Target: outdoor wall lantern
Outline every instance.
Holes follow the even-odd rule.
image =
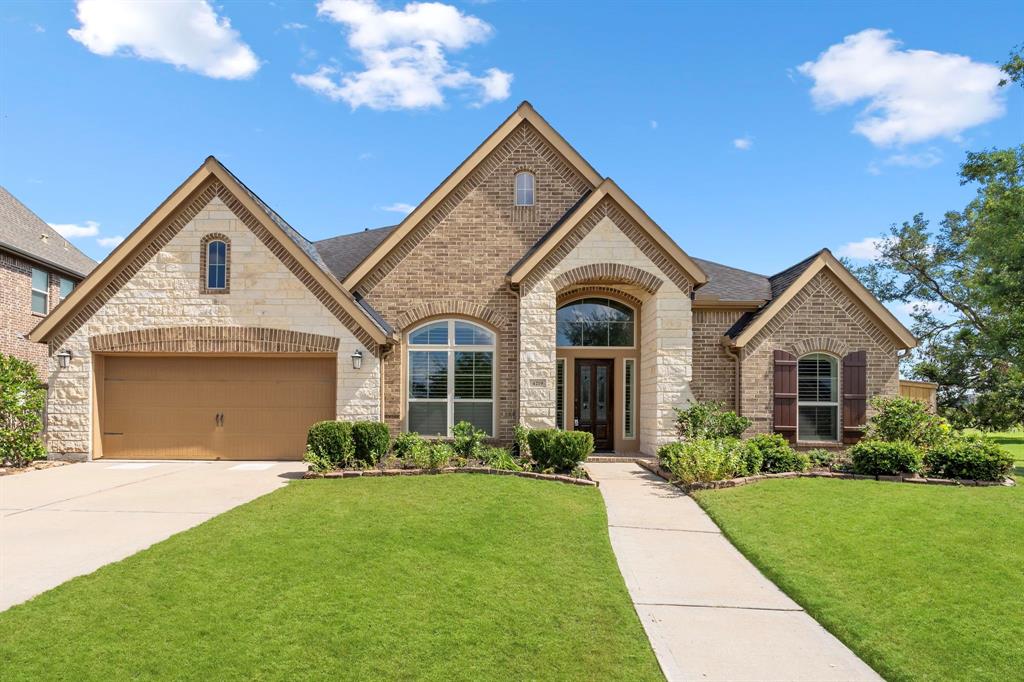
[[[59,361],[59,367],[62,369],[66,369],[69,367],[71,359],[73,355],[72,350],[65,349],[57,353],[57,357]]]
[[[351,356],[353,370],[357,370],[361,369],[363,357],[362,349],[357,349]]]

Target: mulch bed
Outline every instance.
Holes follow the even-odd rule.
[[[468,466],[466,467],[447,467],[439,469],[423,469],[419,468],[393,469],[340,470],[328,472],[316,472],[310,471],[305,474],[303,478],[328,478],[333,479],[367,477],[432,475],[462,473],[517,476],[517,477],[558,482],[575,485],[597,487],[599,482],[588,479],[558,474],[548,474],[525,471],[512,471],[482,467]]]
[[[52,460],[36,460],[22,467],[5,466],[0,466],[0,476],[13,475],[62,466],[75,463],[70,461]]]

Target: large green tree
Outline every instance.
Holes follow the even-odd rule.
[[[907,358],[911,375],[940,383],[939,404],[945,414],[960,424],[1000,429],[1024,422],[1024,146],[968,153],[959,173],[961,184],[977,185],[977,193],[962,211],[949,211],[935,230],[921,214],[892,228],[879,243],[880,257],[857,273],[881,300],[913,305],[914,333],[921,342],[920,350]],[[1024,84],[1024,63],[1019,49],[1004,66],[1004,85]]]

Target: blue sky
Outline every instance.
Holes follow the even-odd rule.
[[[782,3],[452,3],[446,7],[329,0],[316,4],[235,2],[110,7],[102,0],[5,4],[0,9],[0,182],[49,223],[77,227],[74,243],[97,259],[107,254],[111,238],[131,232],[208,154],[214,154],[310,239],[399,222],[401,204],[416,205],[524,99],[528,99],[602,174],[613,177],[688,253],[770,275],[825,245],[838,252],[922,211],[935,220],[947,209],[962,207],[974,190],[959,186],[955,173],[965,151],[1022,143],[1024,91],[992,88],[993,69],[1021,39],[1024,6],[1019,3]]]

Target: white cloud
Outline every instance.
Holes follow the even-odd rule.
[[[650,127],[653,131],[653,129],[657,129],[659,125],[657,120],[650,120]]]
[[[67,239],[89,237],[93,237],[99,234],[99,223],[94,221],[85,221],[84,224],[57,224],[49,223],[50,227]]]
[[[401,213],[406,215],[412,212],[415,208],[415,206],[407,203],[398,202],[385,206],[381,207],[381,210],[390,212]]]
[[[120,235],[115,236],[107,237],[101,237],[96,240],[99,245],[106,248],[111,248],[116,246],[120,244],[124,239],[124,237]]]
[[[997,118],[1006,112],[999,83],[1001,73],[997,66],[976,62],[963,55],[922,50],[902,50],[900,42],[890,37],[888,30],[868,29],[848,36],[819,55],[817,59],[800,65],[797,71],[815,81],[810,93],[816,105],[825,110],[862,101],[867,103],[853,129],[879,147],[912,143],[940,137],[955,139],[965,130]]]
[[[733,146],[737,149],[744,151],[748,150],[752,147],[753,143],[753,139],[748,136],[744,136],[746,137],[737,138],[732,141]]]
[[[34,32],[39,33],[43,33],[47,30],[40,24],[36,23],[32,23],[31,26]]]
[[[297,22],[289,22],[284,24],[283,24],[282,28],[286,30],[303,30],[309,27],[305,24]]]
[[[69,30],[69,35],[94,53],[105,56],[126,55],[163,62],[213,78],[234,79],[249,78],[261,67],[259,61],[249,46],[243,42],[226,17],[219,17],[207,0],[178,0],[174,2],[142,2],[127,0],[78,0],[76,15],[82,27]]]
[[[872,260],[877,259],[880,255],[880,248],[886,241],[882,238],[869,237],[859,241],[847,243],[838,248],[836,254],[842,257],[846,257],[858,260]]]
[[[474,107],[509,97],[513,74],[491,67],[481,75],[474,75],[465,69],[448,64],[447,54],[486,41],[493,33],[493,27],[477,17],[464,14],[456,7],[437,2],[411,2],[401,10],[384,10],[373,0],[320,0],[318,14],[347,28],[347,43],[364,67],[362,71],[344,72],[333,66],[320,66],[313,74],[292,74],[293,81],[333,100],[345,101],[354,109],[363,106],[376,110],[436,107],[445,104],[445,91],[469,92],[474,95]]]
[[[922,169],[930,168],[941,163],[943,159],[939,149],[933,147],[917,153],[901,153],[893,154],[880,161],[873,161],[868,165],[867,170],[871,175],[881,175],[885,166],[892,166]]]

